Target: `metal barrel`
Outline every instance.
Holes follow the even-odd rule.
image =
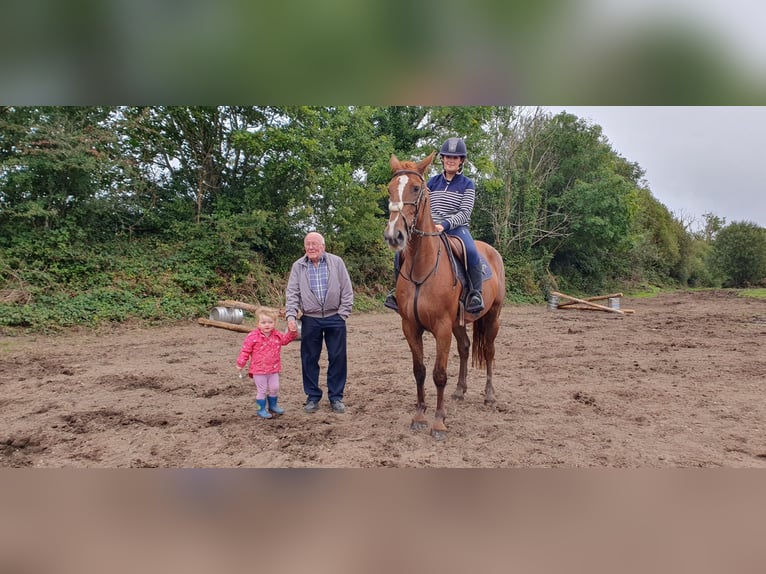
[[[616,310],[620,310],[620,298],[618,297],[610,297],[612,298],[608,298],[608,304],[609,308]]]
[[[559,296],[557,295],[550,295],[549,299],[548,308],[549,310],[553,310],[557,309],[559,301]]]
[[[224,322],[238,325],[242,323],[245,315],[241,309],[226,307],[214,307],[210,312],[209,320]]]

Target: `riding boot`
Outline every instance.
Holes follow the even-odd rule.
[[[278,396],[267,396],[268,405],[268,409],[271,413],[275,414],[280,415],[284,414],[284,409],[283,409],[277,405],[278,400]]]
[[[484,304],[482,296],[482,285],[483,281],[481,265],[469,266],[468,273],[471,288],[467,296],[466,307],[466,312],[473,314],[480,313],[484,308]]]
[[[262,418],[272,418],[272,416],[266,409],[266,399],[256,399],[256,403],[258,407],[257,415]]]
[[[395,296],[396,286],[388,293],[384,302],[384,306],[388,308],[398,312],[398,305]],[[395,257],[394,264],[394,284],[395,286],[398,279],[399,272],[398,257]]]
[[[395,296],[395,289],[392,289],[387,295],[383,305],[388,308],[398,312],[398,305]]]

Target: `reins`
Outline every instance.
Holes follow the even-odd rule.
[[[418,172],[413,170],[399,170],[394,173],[394,177],[409,174],[417,176],[423,184],[417,197],[414,201],[389,202],[389,211],[394,212],[401,212],[405,205],[412,205],[415,211],[412,224],[408,222],[406,217],[402,214],[405,225],[410,233],[424,237],[439,237],[440,239],[436,255],[436,259],[434,265],[428,274],[420,280],[413,279],[411,275],[409,277],[404,274],[403,265],[400,271],[400,276],[414,285],[415,289],[414,299],[413,303],[416,321],[422,324],[418,315],[418,299],[420,287],[432,276],[437,272],[439,265],[443,243],[449,250],[449,245],[447,240],[443,233],[437,232],[428,232],[417,228],[417,224],[420,213],[421,202],[429,190],[422,175]],[[417,251],[413,256],[413,262],[412,269],[417,259]]]

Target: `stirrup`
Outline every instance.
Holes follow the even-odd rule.
[[[482,296],[480,292],[475,291],[468,294],[466,302],[466,312],[474,314],[479,313],[484,310],[484,304]]]

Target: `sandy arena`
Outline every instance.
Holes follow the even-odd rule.
[[[169,327],[142,328],[122,326],[96,332],[75,331],[65,335],[4,337],[0,341],[0,467],[95,468],[162,467],[317,467],[370,468],[381,467],[482,468],[517,467],[613,468],[766,467],[766,403],[764,396],[766,365],[766,301],[740,297],[728,292],[676,293],[645,299],[622,298],[621,307],[635,310],[633,316],[582,310],[549,310],[544,306],[506,306],[501,317],[494,381],[498,402],[494,408],[483,406],[484,371],[470,369],[466,401],[452,401],[458,364],[453,342],[447,393],[447,440],[435,441],[427,431],[409,430],[416,397],[409,352],[395,313],[353,314],[349,321],[349,375],[343,416],[331,412],[325,395],[320,412],[306,415],[300,377],[299,340],[284,348],[280,401],[287,414],[270,420],[256,418],[252,380],[239,380],[234,362],[245,334],[188,322]],[[431,380],[433,338],[426,336],[428,418],[432,418],[436,393]],[[248,314],[244,323],[255,324]]]

